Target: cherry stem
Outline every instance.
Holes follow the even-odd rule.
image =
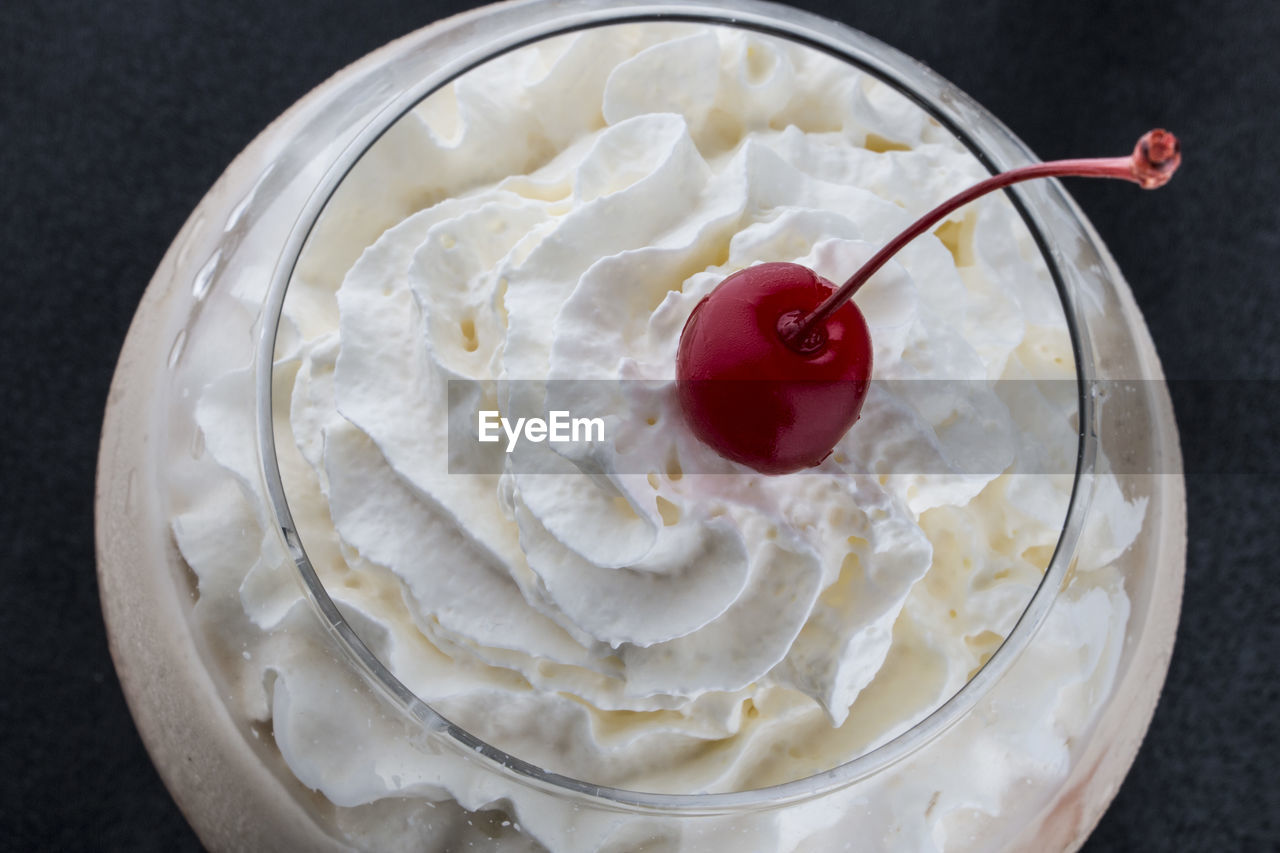
[[[962,206],[988,193],[1033,179],[1071,176],[1124,179],[1136,183],[1144,189],[1156,189],[1169,181],[1181,161],[1179,143],[1174,135],[1161,129],[1148,131],[1137,143],[1132,154],[1124,157],[1059,160],[1016,168],[993,176],[957,194],[930,211],[887,243],[835,292],[805,317],[785,316],[779,323],[779,333],[788,346],[804,354],[813,353],[825,344],[826,336],[820,326],[885,264],[906,245]]]

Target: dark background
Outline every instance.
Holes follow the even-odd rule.
[[[0,0],[0,540],[0,757],[0,846],[6,849],[191,850],[199,846],[153,770],[132,725],[108,656],[94,579],[92,495],[97,436],[114,361],[145,284],[187,215],[233,157],[282,110],[342,66],[395,37],[472,4],[390,0],[293,2],[254,0]],[[988,107],[1044,158],[1122,153],[1149,126],[1166,125],[1184,140],[1184,170],[1168,188],[1150,195],[1102,181],[1070,185],[1132,284],[1169,376],[1181,379],[1250,379],[1247,402],[1228,417],[1174,386],[1189,462],[1195,450],[1246,439],[1270,461],[1236,457],[1231,474],[1197,473],[1188,477],[1190,545],[1182,621],[1165,693],[1135,766],[1086,851],[1280,849],[1277,702],[1280,600],[1274,562],[1280,550],[1280,471],[1275,461],[1280,344],[1277,340],[1280,222],[1276,154],[1280,123],[1280,6],[1262,2],[1027,3],[1023,0],[797,3],[847,22],[922,60]]]

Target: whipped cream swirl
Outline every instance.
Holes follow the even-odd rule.
[[[295,518],[322,580],[360,634],[404,683],[448,717],[516,756],[593,783],[680,793],[738,790],[797,778],[847,760],[909,727],[957,690],[997,647],[1033,593],[1060,534],[1072,478],[1019,472],[1071,469],[1075,397],[1060,390],[1075,374],[1062,310],[1034,245],[1004,198],[984,198],[904,250],[857,295],[872,332],[877,380],[859,423],[817,470],[770,478],[719,458],[684,427],[674,387],[675,345],[690,310],[728,274],[761,261],[793,260],[840,281],[923,210],[985,175],[977,161],[921,111],[882,84],[814,51],[733,29],[649,25],[612,27],[535,44],[475,70],[404,118],[353,170],[317,227],[289,291],[277,367],[279,450]],[[251,716],[273,720],[275,739],[294,773],[338,805],[355,806],[397,797],[453,798],[473,809],[519,796],[458,769],[397,756],[383,727],[355,736],[368,712],[322,696],[333,673],[282,637],[299,632],[305,606],[265,522],[262,501],[230,487],[207,497],[173,524],[184,555],[201,579],[202,606],[242,625],[255,647],[242,684]],[[500,475],[450,473],[449,422],[474,424],[476,410],[531,406],[611,413],[606,444],[517,444]],[[1104,695],[1128,609],[1118,578],[1102,573],[1062,636],[1064,669],[1036,707],[1052,718],[1062,683],[1091,680]],[[253,464],[233,437],[243,420],[228,379],[207,388],[196,412],[212,459],[251,484]],[[1101,570],[1135,537],[1144,511],[1105,482],[1099,494],[1111,526],[1081,563]],[[550,819],[528,833],[554,849],[598,849],[627,836],[615,827],[584,842]],[[782,821],[776,849],[809,836]],[[216,545],[225,530],[248,531],[239,550]],[[951,380],[947,396],[908,380]],[[947,804],[919,832],[934,841]],[[994,808],[1016,772],[992,782]]]

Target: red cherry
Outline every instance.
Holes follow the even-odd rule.
[[[768,474],[786,473],[819,464],[858,418],[871,376],[872,354],[869,330],[860,310],[849,300],[838,307],[808,346],[795,347],[783,340],[789,324],[807,316],[835,292],[834,285],[807,268],[791,263],[765,263],[733,273],[695,307],[682,333],[677,358],[680,400],[693,433],[723,456]]]
[[[1150,190],[1165,185],[1181,163],[1179,143],[1172,133],[1156,129],[1145,134],[1127,157],[1064,160],[1030,165],[994,175],[943,202],[891,240],[838,289],[809,269],[791,263],[766,263],[731,274],[695,307],[683,329],[677,355],[678,391],[687,422],[697,436],[723,456],[767,474],[787,473],[820,464],[858,418],[869,385],[872,363],[870,335],[865,320],[850,300],[854,293],[898,251],[960,207],[987,193],[1034,178],[1076,176],[1125,179]]]

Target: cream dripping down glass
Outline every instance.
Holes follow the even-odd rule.
[[[924,210],[989,175],[1033,158],[998,122],[923,67],[858,32],[791,9],[758,3],[630,5],[535,1],[479,9],[398,40],[322,86],[263,133],[202,202],[157,273],[125,349],[105,430],[98,501],[100,573],[114,652],[139,727],[169,787],[208,846],[595,851],[1072,849],[1084,840],[1131,763],[1167,667],[1182,581],[1184,522],[1176,434],[1158,363],[1127,287],[1092,229],[1058,184],[1038,182],[977,200],[901,252],[857,294],[874,342],[874,379],[859,420],[818,468],[767,476],[719,457],[683,424],[674,374],[678,338],[694,306],[727,275],[757,263],[795,261],[839,282]],[[459,443],[480,414],[551,410],[604,416],[603,441]]]

